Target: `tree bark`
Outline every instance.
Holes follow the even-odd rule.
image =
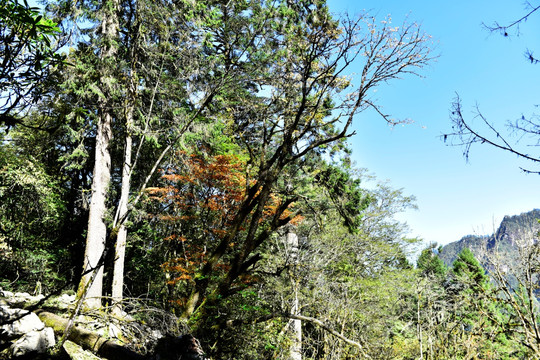
[[[131,131],[133,120],[133,108],[131,105],[126,114],[126,128],[125,151],[123,168],[122,173],[122,179],[121,194],[116,217],[113,227],[118,227],[118,232],[116,241],[113,273],[112,294],[113,308],[112,313],[120,317],[122,308],[121,303],[123,299],[123,294],[125,258],[127,239],[127,229],[125,225],[128,214],[128,205],[130,190],[132,159],[132,140]]]
[[[287,245],[288,247],[292,265],[293,265],[293,270],[290,275],[292,287],[293,287],[294,295],[293,304],[291,308],[291,315],[300,315],[298,295],[298,282],[294,273],[298,265],[299,260],[298,257],[298,248],[299,246],[297,234],[290,228],[286,236]],[[302,360],[302,320],[291,318],[290,323],[292,330],[292,335],[290,351],[289,355],[291,360]]]
[[[98,124],[96,139],[95,163],[94,167],[90,208],[84,260],[83,271],[85,274],[82,278],[79,287],[79,294],[86,297],[86,306],[93,308],[99,308],[101,304],[103,276],[103,264],[100,264],[105,248],[105,243],[107,230],[104,217],[106,212],[106,201],[111,173],[111,159],[109,149],[109,143],[112,135],[110,114],[103,114]],[[98,272],[93,282],[89,284],[93,271]],[[86,288],[86,294],[83,293]]]
[[[103,18],[101,25],[101,29],[103,37],[103,43],[100,56],[102,65],[100,78],[103,90],[98,103],[99,117],[97,126],[94,169],[93,174],[91,198],[83,268],[83,276],[79,285],[78,297],[86,298],[85,304],[91,308],[99,308],[101,303],[103,280],[103,264],[99,262],[103,257],[107,232],[105,220],[107,195],[111,177],[111,156],[109,147],[112,136],[112,127],[113,111],[110,101],[110,91],[109,87],[112,82],[107,62],[114,58],[117,51],[115,41],[118,35],[119,24],[116,12],[119,5],[117,0],[104,0],[102,4]],[[89,284],[93,271],[97,271],[97,275],[92,283]]]

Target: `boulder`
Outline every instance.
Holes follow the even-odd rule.
[[[13,297],[13,293],[9,291],[0,289],[0,296],[3,297],[7,298],[12,297]]]
[[[3,300],[13,307],[24,307],[37,304],[46,297],[42,295],[33,296],[28,293],[24,292],[20,292],[14,293],[8,291],[0,290],[0,294],[3,298]]]
[[[90,352],[85,350],[80,346],[71,341],[67,340],[63,345],[63,348],[72,360],[100,360],[100,358],[94,355]]]
[[[30,354],[42,354],[46,352],[48,348],[55,346],[55,341],[54,332],[52,328],[48,327],[38,331],[31,331],[27,333],[20,338],[12,345],[10,350],[13,358],[27,356]]]
[[[106,338],[101,336],[95,332],[89,331],[89,330],[73,326],[69,334],[68,340],[80,345],[83,349],[92,351],[102,358],[114,360],[144,360],[143,356],[128,348]],[[63,318],[55,314],[40,310],[38,312],[39,316],[48,326],[53,327],[59,336],[62,335],[68,323],[68,319]]]
[[[76,297],[74,294],[70,295],[66,294],[62,294],[59,298],[58,296],[58,301],[68,305],[75,303]]]
[[[1,337],[14,338],[33,331],[40,331],[44,329],[44,324],[35,313],[20,309],[13,309],[6,306],[0,306],[0,333]]]

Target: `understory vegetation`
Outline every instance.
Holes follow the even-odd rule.
[[[407,237],[407,228],[395,215],[414,206],[414,199],[354,166],[347,141],[353,136],[352,123],[369,109],[380,114],[382,122],[396,123],[371,96],[378,86],[420,73],[432,61],[430,38],[414,23],[396,24],[364,14],[356,18],[333,16],[324,0],[275,1],[257,0],[159,0],[47,1],[44,12],[16,0],[0,3],[0,52],[4,67],[0,72],[0,289],[48,294],[76,293],[80,305],[69,312],[94,310],[120,318],[129,315],[170,335],[194,334],[210,359],[511,359],[540,358],[537,293],[538,271],[535,241],[523,248],[518,287],[509,288],[501,271],[493,282],[470,251],[463,250],[449,269],[440,261],[435,245],[423,250],[416,265],[410,261],[421,240]]]

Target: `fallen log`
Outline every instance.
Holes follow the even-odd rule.
[[[107,359],[144,360],[145,357],[130,349],[105,338],[94,332],[73,326],[67,339],[82,347],[83,349],[91,351],[99,356]],[[52,328],[57,335],[61,336],[68,322],[68,320],[57,315],[43,310],[37,310],[36,313],[45,325]]]

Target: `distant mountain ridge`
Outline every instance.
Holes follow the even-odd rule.
[[[458,241],[450,243],[442,247],[438,254],[447,266],[451,266],[454,261],[461,250],[466,247],[470,249],[485,268],[487,264],[487,256],[496,252],[503,254],[508,258],[508,262],[512,263],[515,258],[518,254],[519,247],[525,245],[538,241],[538,233],[540,230],[540,225],[537,220],[540,219],[540,209],[536,209],[519,215],[509,216],[505,216],[495,233],[491,235],[467,235]]]

